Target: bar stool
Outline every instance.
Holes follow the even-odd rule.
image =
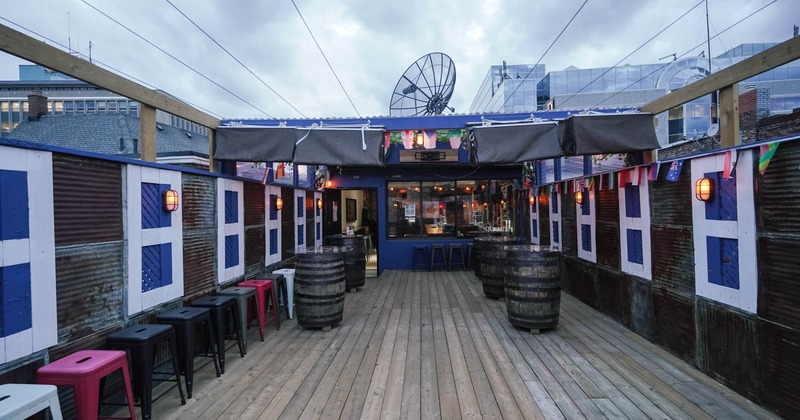
[[[133,396],[126,355],[125,351],[99,350],[83,350],[71,354],[38,369],[37,374],[37,383],[42,384],[72,386],[74,393],[77,417],[82,420],[99,419],[99,410],[102,380],[111,373],[121,369],[127,399],[130,419],[135,420],[136,416],[133,401]]]
[[[467,249],[465,265],[465,269],[468,270],[472,268],[471,266],[471,262],[472,256],[471,257],[472,251],[473,243],[468,243],[467,245]]]
[[[239,331],[242,338],[244,353],[247,354],[247,329],[249,325],[250,314],[247,307],[253,308],[253,311],[257,312],[257,306],[256,289],[249,287],[244,287],[237,286],[223,289],[218,292],[219,295],[231,296],[236,298],[239,312]],[[263,330],[259,329],[260,336],[262,343],[264,340],[264,335]],[[252,299],[252,306],[247,305]],[[258,314],[254,314],[253,319]]]
[[[143,418],[147,420],[151,419],[152,404],[153,378],[154,374],[167,374],[167,372],[155,371],[154,361],[158,345],[162,343],[168,344],[176,379],[174,380],[178,388],[182,405],[186,404],[179,371],[176,339],[174,330],[171,325],[145,324],[139,324],[127,328],[107,336],[106,343],[108,348],[116,350],[127,350],[130,355],[134,394],[139,398]],[[161,381],[174,381],[168,378]]]
[[[218,357],[221,374],[225,374],[225,359],[226,349],[225,344],[226,334],[225,330],[226,326],[226,314],[230,313],[233,319],[235,334],[241,357],[244,357],[244,349],[242,340],[242,336],[239,332],[239,316],[238,309],[236,305],[236,299],[230,296],[210,296],[197,299],[192,302],[192,306],[207,308],[210,310],[210,315],[213,327],[216,333]]]
[[[287,303],[288,313],[289,319],[293,319],[293,315],[294,307],[293,309],[294,291],[294,279],[296,271],[294,268],[281,268],[283,269],[274,270],[272,274],[279,274],[284,276],[285,278],[287,294]]]
[[[464,259],[463,250],[460,244],[451,244],[449,248],[448,265],[448,270],[452,269],[454,264],[454,256],[457,255],[458,257],[458,262],[456,263],[461,265],[462,269],[466,269],[466,267]]]
[[[431,255],[429,271],[433,271],[434,265],[441,264],[447,271],[449,268],[445,251],[445,244],[432,244],[431,247]],[[437,251],[440,251],[441,262],[436,262]]]
[[[252,279],[243,282],[238,285],[241,287],[253,288],[256,292],[257,306],[259,314],[259,325],[263,335],[266,323],[273,321],[277,331],[280,329],[280,320],[277,311],[277,299],[274,292],[272,280]],[[272,308],[271,314],[268,314],[266,307],[271,304]]]
[[[10,420],[24,420],[38,413],[49,409],[51,416],[54,420],[63,420],[56,386],[52,385],[10,384],[4,384],[0,386],[0,418]]]
[[[273,273],[260,276],[259,280],[272,280],[274,289],[279,306],[286,309],[287,318],[291,319],[288,309],[289,307],[289,297],[286,277],[282,274],[273,272]]]
[[[197,326],[205,326],[208,335],[207,348],[211,348],[211,355],[205,353],[199,356],[212,358],[217,377],[221,375],[216,349],[215,337],[211,322],[209,309],[196,307],[181,307],[157,315],[157,323],[171,325],[175,331],[178,350],[179,366],[184,376],[188,399],[192,397],[194,365],[196,338],[195,334]]]
[[[422,245],[414,245],[413,254],[412,271],[413,271],[420,267],[426,269],[428,268],[428,263],[427,250],[426,246]]]

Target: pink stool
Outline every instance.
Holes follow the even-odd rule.
[[[85,350],[74,353],[38,369],[37,374],[37,383],[41,384],[62,385],[72,386],[74,390],[77,416],[79,420],[99,419],[100,387],[101,380],[113,372],[121,369],[126,392],[130,416],[125,418],[136,419],[134,408],[132,390],[125,351],[97,350]]]
[[[278,313],[277,298],[274,292],[272,280],[267,280],[251,279],[238,284],[239,287],[251,287],[256,289],[256,298],[258,309],[260,330],[262,334],[262,341],[266,323],[273,321],[276,327],[276,331],[280,329],[280,321]],[[272,305],[272,310],[270,315],[265,317],[265,309],[271,299]]]

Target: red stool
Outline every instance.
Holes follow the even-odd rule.
[[[130,419],[136,420],[131,384],[126,355],[125,351],[99,350],[85,350],[74,353],[40,368],[37,372],[37,383],[41,384],[62,385],[72,386],[74,391],[77,417],[81,420],[99,419],[99,408],[102,379],[121,368],[127,397]]]
[[[238,284],[239,287],[251,287],[256,289],[256,297],[258,309],[260,329],[263,337],[266,323],[273,321],[276,327],[276,331],[280,329],[280,321],[278,313],[278,308],[276,295],[274,292],[272,280],[268,280],[250,279]],[[272,308],[271,314],[265,317],[265,309],[271,300]]]

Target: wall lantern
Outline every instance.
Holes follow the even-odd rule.
[[[414,148],[423,148],[424,144],[424,135],[423,131],[418,131],[415,136],[414,143]]]
[[[534,195],[530,195],[529,198],[529,202],[530,206],[532,206],[536,204],[536,197]]]
[[[695,186],[695,196],[698,200],[706,202],[711,200],[713,198],[714,184],[712,179],[704,177],[697,180]]]
[[[575,200],[577,204],[582,205],[583,203],[583,192],[582,190],[575,192]]]
[[[283,206],[283,201],[281,197],[276,197],[275,200],[275,209],[279,211],[282,210]]]
[[[323,207],[323,202],[321,198],[319,199],[317,199],[317,207],[318,209],[322,209]]]
[[[333,187],[333,183],[332,180],[327,180],[326,183],[326,188],[331,188]]]
[[[166,189],[168,190],[164,190],[162,199],[163,203],[163,207],[164,211],[168,212],[172,212],[177,210],[179,206],[179,197],[177,191],[170,189]]]
[[[547,205],[548,200],[548,196],[545,194],[541,194],[539,197],[539,204],[542,205]]]

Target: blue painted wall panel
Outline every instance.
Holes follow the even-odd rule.
[[[278,196],[274,194],[270,194],[269,197],[270,197],[269,204],[269,220],[277,220],[278,218],[278,211],[275,207],[275,203]]]
[[[151,229],[171,226],[171,216],[169,212],[164,211],[163,207],[162,198],[163,191],[171,188],[170,184],[141,183],[141,197],[142,207],[141,211],[142,217],[142,229]]]
[[[321,222],[316,222],[316,240],[320,240],[321,238]]]
[[[737,221],[737,206],[736,183],[735,177],[724,179],[721,172],[711,172],[703,174],[714,182],[714,191],[713,198],[705,203],[706,220],[710,220]]]
[[[591,204],[590,195],[588,190],[584,189],[582,192],[583,202],[580,204],[582,215],[590,215],[591,213]]]
[[[553,242],[560,243],[559,231],[558,227],[559,225],[557,221],[552,221],[553,230],[552,234],[553,238]]]
[[[627,257],[629,262],[639,264],[643,264],[643,255],[642,232],[641,230],[631,229],[626,229],[627,245]]]
[[[557,199],[558,195],[556,191],[553,191],[551,195],[551,201],[552,213],[558,213],[558,201]]]
[[[172,284],[172,243],[160,244],[142,247],[142,293],[152,290]]]
[[[739,286],[738,239],[721,238],[709,236],[706,238],[707,246],[708,280],[710,283],[738,290]]]
[[[299,218],[304,217],[305,202],[303,197],[297,197],[297,217]]]
[[[298,245],[304,245],[305,232],[304,225],[298,225],[297,228],[297,237]]]
[[[225,237],[225,268],[229,268],[237,266],[239,263],[239,244],[238,235],[229,235]]]
[[[32,328],[31,274],[29,262],[10,266],[0,267],[0,316],[0,337],[6,337]]]
[[[225,223],[228,224],[238,223],[238,191],[225,190]]]
[[[634,186],[630,183],[625,185],[624,191],[625,189],[626,207],[625,209],[626,213],[626,217],[637,218],[641,218],[641,207],[640,190],[640,186]]]
[[[276,228],[274,229],[270,229],[269,234],[270,247],[269,252],[270,255],[274,255],[277,254],[278,250],[278,229]]]
[[[0,240],[24,239],[29,237],[29,222],[28,191],[27,172],[22,171],[0,170]]]
[[[581,224],[581,245],[583,250],[587,252],[592,252],[591,235],[591,225],[585,224]]]
[[[538,230],[538,223],[536,220],[532,220],[531,223],[531,228],[532,236],[537,238],[539,237]]]

